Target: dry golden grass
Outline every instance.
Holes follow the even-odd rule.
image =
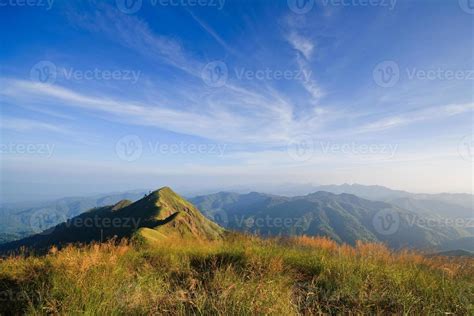
[[[298,237],[292,237],[290,238],[290,242],[300,246],[310,247],[331,251],[335,251],[340,249],[339,245],[333,240],[327,237],[316,237],[300,236]]]
[[[474,282],[473,259],[462,258],[430,257],[410,251],[393,252],[381,244],[359,243],[354,247],[338,244],[327,238],[299,237],[289,238],[261,239],[254,236],[231,235],[224,241],[193,241],[170,238],[150,246],[138,245],[125,241],[76,247],[70,246],[60,250],[53,247],[45,257],[11,257],[0,261],[0,290],[2,294],[0,314],[8,312],[34,314],[90,314],[249,315],[307,315],[324,313],[381,314],[437,314],[450,313],[468,315],[473,313]]]

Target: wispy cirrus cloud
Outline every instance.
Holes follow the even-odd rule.
[[[311,74],[307,80],[301,82],[303,87],[312,97],[312,103],[317,103],[324,95],[323,89],[321,87],[314,78],[314,73],[310,63],[316,51],[316,43],[308,37],[304,36],[299,33],[306,23],[304,19],[296,23],[294,18],[287,18],[285,20],[286,32],[285,39],[295,51],[295,61],[300,71]]]
[[[300,53],[308,60],[310,60],[312,56],[313,52],[315,48],[315,44],[307,38],[304,37],[300,35],[295,31],[291,31],[287,38],[288,41],[294,49]]]
[[[67,107],[74,107],[94,112],[105,114],[104,118],[118,120],[131,124],[159,127],[179,133],[230,142],[250,142],[268,143],[281,142],[288,139],[287,129],[291,115],[277,106],[265,106],[280,102],[250,95],[240,101],[243,105],[255,109],[252,113],[244,111],[232,102],[237,101],[235,94],[231,101],[220,103],[223,98],[228,98],[230,94],[226,92],[199,99],[202,106],[193,111],[186,107],[182,110],[172,104],[164,105],[145,103],[120,99],[116,97],[89,95],[56,85],[51,85],[34,82],[10,79],[1,79],[0,95],[11,101],[47,104],[52,103]],[[214,105],[215,101],[219,103],[219,106]],[[241,93],[240,97],[246,95]]]
[[[106,96],[87,95],[63,87],[32,82],[8,79],[1,79],[0,95],[10,101],[27,101],[32,104],[37,103],[45,104],[50,103],[58,104],[64,107],[75,107],[95,113],[102,113],[104,119],[119,121],[129,124],[158,127],[179,133],[201,137],[218,141],[237,143],[248,142],[263,145],[284,145],[296,135],[303,134],[323,135],[315,132],[314,128],[321,127],[318,121],[321,116],[324,124],[324,113],[315,110],[314,116],[303,118],[297,121],[291,117],[291,107],[284,110],[285,106],[284,100],[273,100],[284,104],[280,107],[273,108],[270,106],[250,115],[241,109],[233,112],[232,107],[224,108],[214,105],[220,98],[207,100],[208,106],[198,111],[187,111],[170,108],[161,105],[123,100]],[[354,126],[344,134],[343,130],[338,132],[339,137],[364,133],[376,133],[380,131],[396,128],[414,123],[463,114],[474,110],[474,104],[457,104],[428,108],[383,118],[358,126]],[[70,133],[67,129],[60,126],[33,120],[13,118],[3,118],[0,127],[8,129],[13,129],[20,131],[42,130],[55,132]],[[324,134],[329,137],[332,132],[325,130]],[[344,116],[338,115],[339,119],[343,120]],[[250,108],[252,103],[247,103]]]
[[[122,13],[115,8],[109,5],[100,5],[100,9],[93,14],[85,15],[80,15],[72,11],[69,16],[73,24],[93,32],[103,34],[111,40],[120,44],[129,49],[133,50],[150,59],[159,60],[164,63],[177,68],[193,76],[199,77],[201,69],[203,65],[194,58],[186,53],[184,48],[180,42],[176,39],[156,34],[146,22],[136,17],[127,15]]]
[[[2,116],[0,122],[0,129],[5,129],[12,130],[20,132],[31,131],[45,131],[65,134],[69,134],[71,132],[67,128],[59,125],[36,120],[20,118],[8,116]]]
[[[226,51],[236,56],[241,56],[241,54],[236,50],[232,47],[217,34],[215,30],[206,23],[190,10],[186,10],[194,20],[212,37],[223,47],[227,50]]]
[[[444,118],[474,111],[474,103],[468,103],[466,104],[456,104],[433,107],[411,111],[400,114],[387,117],[381,119],[361,126],[357,131],[359,133],[364,133],[377,132],[411,124],[416,122],[427,121],[439,118]]]
[[[318,85],[314,79],[310,78],[309,80],[306,80],[302,82],[302,84],[306,91],[312,96],[314,104],[315,103],[316,103],[323,97],[324,93],[321,87]],[[310,66],[308,62],[300,56],[298,55],[296,58],[297,63],[300,70],[306,73],[313,73]]]

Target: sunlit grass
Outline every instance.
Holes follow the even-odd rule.
[[[61,250],[53,249],[44,257],[13,257],[0,261],[0,289],[2,293],[0,314],[5,312],[39,314],[198,314],[243,315],[266,314],[283,315],[329,313],[353,313],[472,314],[474,291],[474,261],[470,259],[451,259],[443,257],[427,257],[410,251],[392,252],[383,245],[359,243],[354,247],[338,244],[327,238],[298,237],[283,239],[262,239],[252,236],[230,235],[226,240],[213,242],[167,239],[150,246],[138,245],[125,241],[79,247],[70,246]]]

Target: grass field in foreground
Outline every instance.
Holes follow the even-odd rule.
[[[392,252],[382,245],[358,243],[356,247],[338,245],[329,239],[302,237],[286,239],[261,239],[251,236],[229,235],[225,241],[199,242],[176,239],[163,240],[151,246],[127,242],[73,246],[59,250],[52,248],[47,256],[11,257],[0,261],[0,313],[59,314],[147,314],[250,315],[263,314],[286,315],[330,313],[348,313],[443,314],[470,315],[474,314],[474,260],[466,258],[428,257],[412,252]]]

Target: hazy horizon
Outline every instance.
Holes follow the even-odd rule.
[[[47,202],[64,198],[104,196],[123,193],[134,192],[145,192],[154,191],[164,187],[171,187],[174,191],[187,197],[192,197],[217,193],[222,192],[228,192],[246,194],[244,193],[255,192],[285,196],[294,196],[310,194],[320,190],[320,186],[341,186],[346,185],[377,186],[396,191],[402,191],[417,194],[440,194],[444,193],[453,194],[472,194],[472,192],[444,191],[414,191],[374,184],[346,183],[328,183],[324,184],[312,183],[282,183],[278,184],[272,183],[256,183],[244,185],[210,186],[201,187],[178,185],[180,184],[172,185],[165,183],[147,187],[118,187],[115,189],[111,189],[80,191],[62,191],[57,190],[50,194],[44,193],[36,195],[27,195],[16,192],[9,196],[5,195],[7,198],[0,201],[1,204],[16,204],[22,202],[30,203],[41,202]]]

